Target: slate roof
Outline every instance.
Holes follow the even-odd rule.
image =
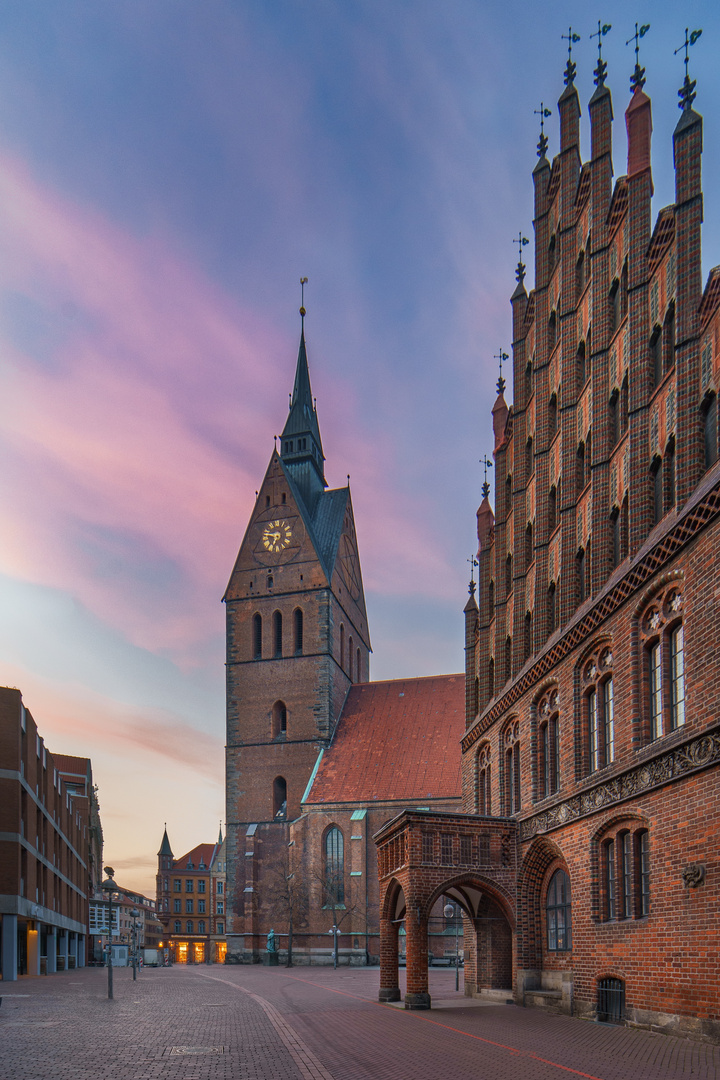
[[[322,753],[314,778],[304,801],[305,806],[329,803],[370,803],[376,801],[398,801],[459,798],[461,793],[460,742],[465,730],[465,677],[461,674],[357,684],[350,689],[330,747]]]

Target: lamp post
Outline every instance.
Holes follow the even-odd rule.
[[[130,913],[132,920],[132,946],[133,950],[132,957],[133,981],[136,981],[137,963],[137,919],[139,916],[139,911],[134,907]]]
[[[112,948],[113,925],[112,916],[112,894],[116,889],[116,885],[112,879],[114,874],[114,869],[109,866],[105,866],[104,871],[107,875],[106,879],[102,884],[102,888],[107,894],[109,936],[107,966],[108,972],[108,999],[113,999],[113,981]]]
[[[454,918],[455,924],[456,950],[455,957],[455,990],[459,991],[459,927],[457,917],[457,911],[456,906],[452,903],[447,903],[443,910],[446,919]]]

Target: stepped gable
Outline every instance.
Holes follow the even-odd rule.
[[[392,800],[401,801],[460,797],[460,742],[465,729],[465,680],[462,674],[451,675],[361,684],[351,687],[331,745],[323,754],[304,805]]]

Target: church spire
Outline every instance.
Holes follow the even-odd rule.
[[[281,457],[289,473],[300,489],[308,504],[327,486],[324,475],[324,457],[315,404],[312,396],[304,331],[305,306],[300,307],[301,321],[301,335],[293,391],[290,399],[289,414],[281,436]],[[307,279],[300,279],[303,287]]]

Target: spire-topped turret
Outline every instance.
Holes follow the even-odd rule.
[[[309,504],[313,501],[314,496],[321,493],[327,485],[324,476],[324,457],[315,404],[312,396],[304,332],[305,305],[300,308],[302,322],[300,343],[294,384],[288,417],[281,436],[281,457],[288,471]],[[307,279],[302,279],[303,286]]]
[[[169,841],[166,825],[165,826],[161,847],[158,853],[158,856],[166,856],[173,857],[173,853]]]

